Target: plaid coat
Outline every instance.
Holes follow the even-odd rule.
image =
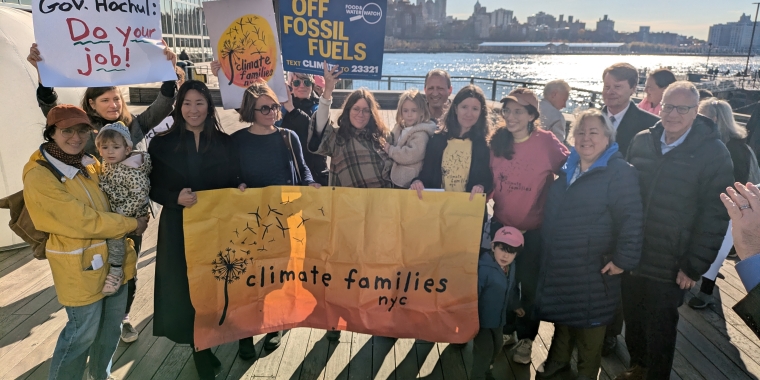
[[[359,131],[347,141],[338,136],[338,126],[330,119],[320,136],[316,131],[316,117],[313,117],[310,128],[309,150],[314,153],[330,157],[329,174],[329,186],[334,186],[360,188],[388,188],[393,187],[389,177],[393,162],[378,143],[372,140],[370,135],[366,130]],[[385,138],[393,145],[393,137],[389,133]]]

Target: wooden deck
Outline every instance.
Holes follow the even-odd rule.
[[[453,380],[468,379],[471,363],[472,343],[462,349],[446,344],[423,343],[408,339],[391,339],[355,333],[343,333],[340,342],[330,343],[324,337],[325,330],[299,328],[285,332],[281,346],[272,352],[263,351],[263,335],[255,337],[257,358],[244,361],[237,357],[237,341],[214,348],[223,365],[223,371],[217,379],[286,379],[290,380],[343,379],[412,379],[416,378]],[[0,379],[46,379],[51,357],[59,333],[67,320],[65,311],[57,301],[48,263],[34,259],[28,249],[0,252]],[[717,283],[718,304],[702,311],[695,311],[684,305],[681,309],[677,347],[672,375],[673,379],[739,380],[760,378],[760,341],[730,308],[746,294],[734,268],[735,262],[729,259],[724,265]],[[140,332],[140,338],[132,344],[120,343],[113,359],[113,374],[120,379],[197,379],[190,347],[152,336],[153,298],[157,222],[153,222],[144,237],[143,249],[138,260],[138,289],[130,320]],[[542,322],[538,336],[533,346],[533,363],[529,365],[514,364],[507,357],[508,347],[503,350],[494,366],[496,379],[532,379],[546,358],[553,331],[552,324]],[[626,367],[628,356],[623,339],[619,338],[619,345],[616,354],[603,359],[600,379],[612,379]],[[223,111],[223,123],[228,131],[240,128],[233,113]]]

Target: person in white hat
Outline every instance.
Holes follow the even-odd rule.
[[[149,155],[143,152],[132,152],[133,143],[128,128],[121,121],[103,126],[99,131],[95,140],[95,144],[103,161],[99,185],[101,189],[107,196],[113,211],[128,217],[147,217],[149,212],[149,201],[151,161]],[[103,295],[109,296],[117,292],[122,282],[123,276],[122,266],[125,250],[125,238],[119,239],[107,239],[109,272],[102,290]]]

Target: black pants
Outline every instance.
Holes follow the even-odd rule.
[[[481,328],[474,339],[473,355],[471,380],[483,380],[492,376],[490,367],[498,356],[501,351],[503,343],[502,327],[486,329]]]
[[[622,290],[624,314],[626,327],[626,342],[630,357],[631,366],[637,365],[648,369],[647,379],[652,380],[669,379],[673,362],[677,332],[677,325],[679,318],[678,307],[682,305],[685,291],[680,289],[676,282],[661,282],[637,276],[625,274],[622,280]]]
[[[136,276],[127,282],[127,301],[125,313],[127,315],[130,313],[131,307],[134,301],[136,292]],[[133,240],[135,250],[139,260],[139,256],[141,251],[142,240],[142,236],[134,235],[128,235],[127,237]]]
[[[700,288],[700,292],[708,295],[712,295],[714,290],[715,285],[715,281],[704,277],[702,277],[702,282]]]
[[[538,333],[540,322],[535,313],[535,302],[541,258],[541,237],[540,230],[529,230],[524,233],[524,248],[515,259],[516,281],[520,284],[521,305],[525,312],[525,316],[521,318],[517,318],[514,312],[510,310],[507,313],[507,323],[503,330],[506,335],[516,331],[518,339],[529,339],[534,340]],[[492,218],[490,229],[491,238],[493,238],[497,230],[504,225]]]

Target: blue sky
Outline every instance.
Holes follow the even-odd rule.
[[[586,23],[587,28],[595,29],[596,21],[606,14],[615,21],[616,31],[638,31],[638,26],[647,25],[651,27],[652,32],[667,31],[698,37],[706,40],[710,25],[737,21],[743,12],[750,14],[754,21],[755,6],[751,0],[591,0],[548,0],[526,1],[480,0],[481,5],[487,7],[488,11],[503,8],[513,11],[520,22],[526,22],[527,17],[540,11],[555,15],[564,14],[566,19],[569,14]],[[462,20],[472,14],[475,0],[447,0],[447,13]]]

